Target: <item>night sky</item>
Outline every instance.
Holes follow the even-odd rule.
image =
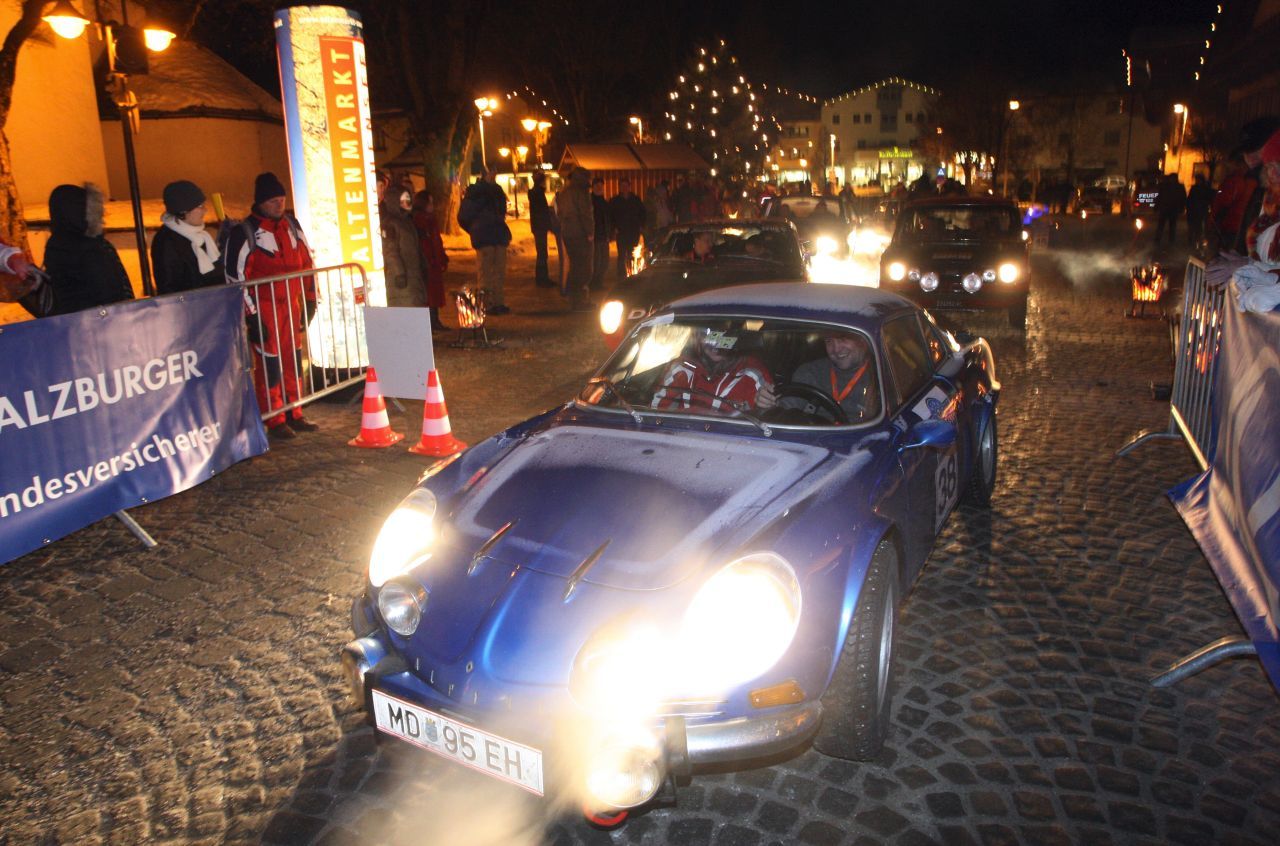
[[[882,0],[878,2],[782,2],[778,0],[712,0],[698,28],[723,34],[756,77],[826,98],[889,75],[899,75],[942,88],[955,69],[980,61],[1007,72],[1016,83],[1035,84],[1083,74],[1103,74],[1118,81],[1122,68],[1120,53],[1134,28],[1153,25],[1189,25],[1207,30],[1217,3],[1200,0],[926,0]]]

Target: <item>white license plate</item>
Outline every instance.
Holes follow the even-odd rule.
[[[499,779],[515,784],[539,796],[543,795],[542,753],[538,750],[456,721],[437,713],[373,689],[372,701],[377,729],[386,733]]]

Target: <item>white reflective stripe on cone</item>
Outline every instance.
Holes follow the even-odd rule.
[[[447,415],[441,418],[424,418],[423,425],[423,434],[427,436],[438,436],[451,434],[450,426],[448,417]]]
[[[389,419],[385,409],[377,412],[364,412],[362,416],[362,428],[367,429],[378,429],[389,428]]]
[[[426,390],[425,399],[426,403],[434,403],[438,404],[444,402],[443,390],[437,385],[429,385]]]

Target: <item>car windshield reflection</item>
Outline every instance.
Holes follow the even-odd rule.
[[[793,236],[786,230],[776,227],[763,227],[745,224],[721,227],[673,227],[667,230],[665,239],[653,253],[653,263],[676,262],[712,263],[720,261],[762,261],[780,264],[797,263],[801,261]]]
[[[685,318],[651,321],[632,334],[581,392],[577,400],[585,405],[620,411],[630,415],[699,415],[746,421],[757,426],[765,424],[811,427],[861,425],[881,418],[882,401],[878,365],[871,340],[858,330],[830,325],[754,318]]]

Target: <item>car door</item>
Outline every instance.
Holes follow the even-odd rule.
[[[935,359],[926,340],[918,313],[910,312],[885,322],[882,328],[882,341],[895,389],[897,402],[892,421],[898,446],[908,443],[921,423],[932,420],[955,420],[956,390],[949,380],[935,378]],[[943,522],[958,499],[960,470],[956,445],[943,449],[924,447],[900,449],[899,460],[908,491],[909,512],[904,522],[907,529],[907,554],[910,577],[922,565]]]

